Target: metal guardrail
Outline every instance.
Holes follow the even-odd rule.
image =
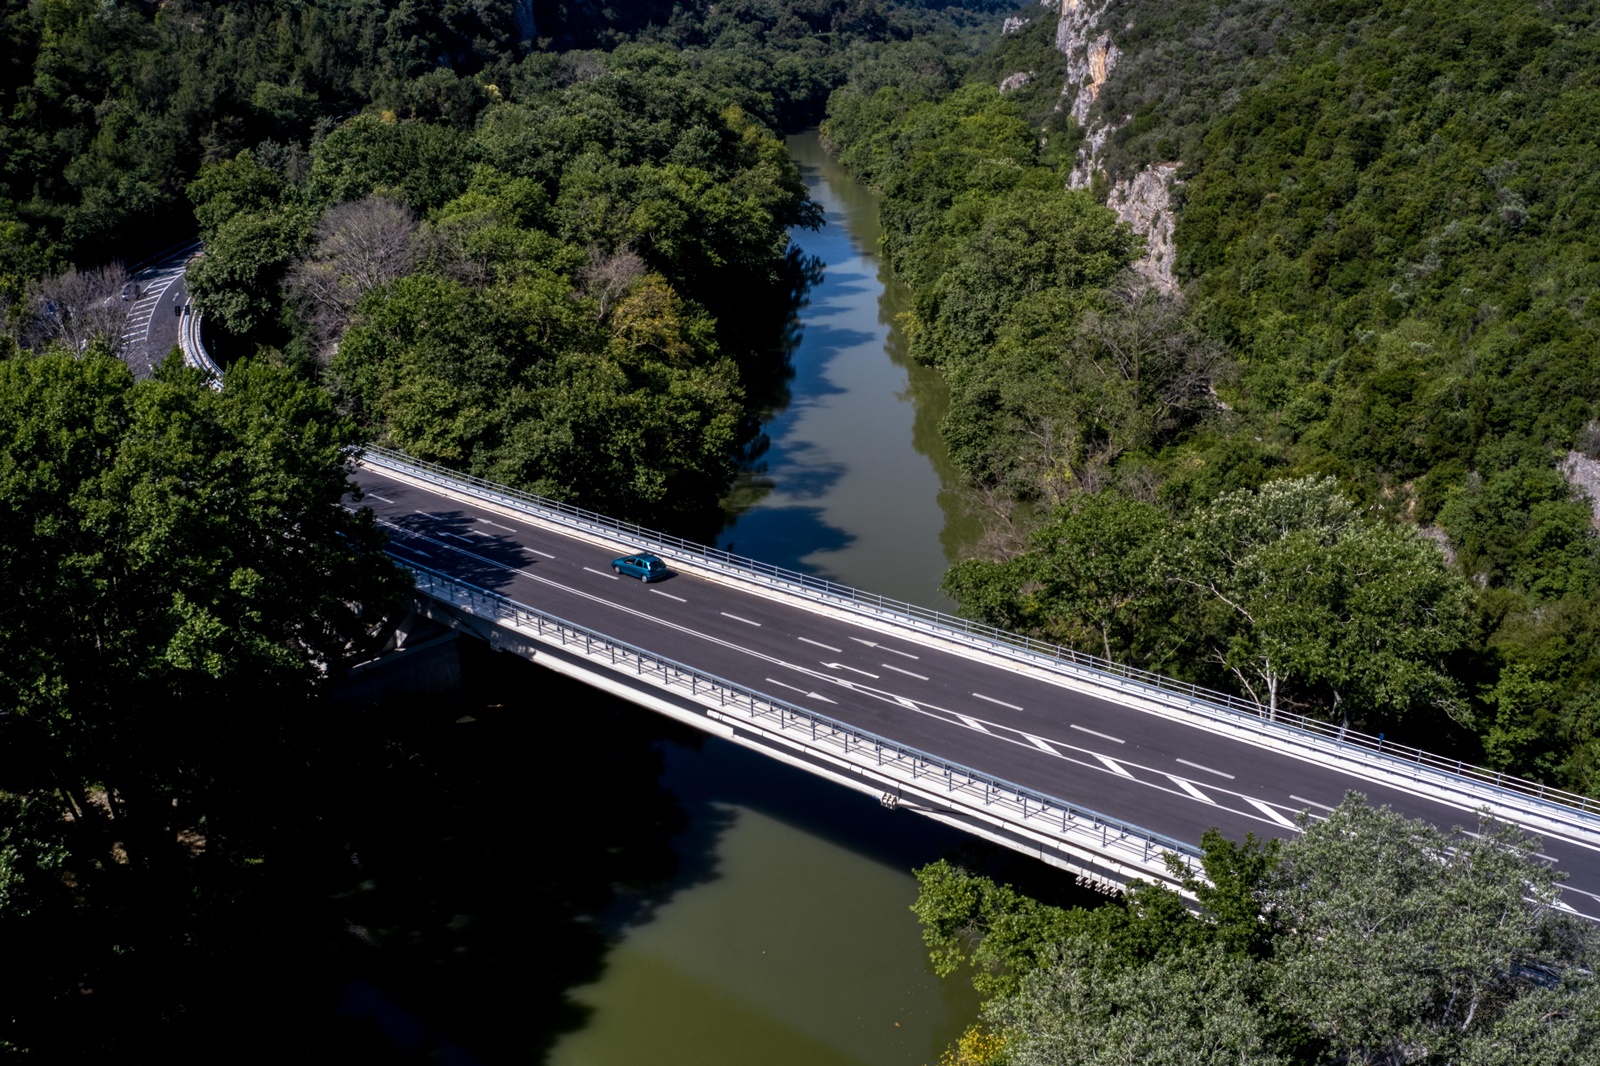
[[[665,552],[787,592],[872,615],[939,636],[957,637],[1017,659],[1071,674],[1105,687],[1148,698],[1178,709],[1367,762],[1377,768],[1414,777],[1423,771],[1469,787],[1475,794],[1502,795],[1600,829],[1600,800],[1444,757],[1419,749],[1282,710],[1270,718],[1261,705],[1224,693],[977,622],[733,554],[581,508],[520,491],[375,445],[365,449],[365,461],[492,502],[534,509],[560,524]]]
[[[710,673],[677,662],[419,564],[390,556],[414,576],[417,591],[497,623],[506,622],[566,647],[579,648],[587,659],[604,658],[616,670],[650,678],[707,706],[714,701],[718,710],[817,747],[833,749],[855,764],[910,778],[913,784],[1013,815],[999,820],[1101,853],[1112,860],[1143,866],[1165,880],[1175,880],[1164,869],[1164,854],[1177,856],[1189,872],[1196,872],[1202,851],[1185,843],[874,734]]]

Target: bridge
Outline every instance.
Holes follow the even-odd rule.
[[[444,624],[697,728],[1073,872],[1082,882],[1112,893],[1138,877],[1178,887],[1164,856],[1197,869],[1201,833],[1214,825],[1231,838],[1289,835],[1333,808],[1349,790],[1446,828],[1474,824],[1481,809],[1543,837],[1541,857],[1568,874],[1560,906],[1600,921],[1600,802],[1282,712],[1269,721],[1256,704],[633,526],[374,448],[362,459],[354,478],[391,539],[390,554],[415,575],[417,610]],[[672,579],[646,585],[611,573],[613,556],[651,550],[673,567]]]

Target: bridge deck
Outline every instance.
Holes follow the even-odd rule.
[[[1420,795],[1189,723],[1138,709],[1004,662],[774,596],[686,573],[650,585],[611,574],[608,561],[619,551],[369,467],[356,476],[399,556],[846,723],[1177,839],[1194,842],[1212,825],[1230,837],[1287,835],[1301,810],[1314,816],[1338,803],[1348,789],[1445,827],[1474,823],[1470,805]],[[1544,834],[1543,853],[1571,876],[1562,899],[1574,910],[1600,920],[1600,847],[1582,833]]]

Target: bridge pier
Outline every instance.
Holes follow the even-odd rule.
[[[332,698],[342,702],[373,706],[398,697],[437,697],[456,692],[463,682],[457,629],[429,618],[427,614],[413,610],[408,612],[396,626],[393,636],[377,657],[353,667],[332,693]]]

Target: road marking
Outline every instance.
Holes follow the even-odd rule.
[[[986,696],[980,693],[974,692],[971,695],[987,702],[1008,708],[1015,711],[1024,711],[1023,707]]]
[[[1022,736],[1030,742],[1037,748],[1050,754],[1059,756],[1060,752],[1049,743],[1040,738],[1023,732]]]
[[[1101,755],[1090,753],[1096,759],[1103,764],[1110,770],[1115,773],[1126,778],[1133,779],[1133,775],[1118,763],[1113,760]]]
[[[962,715],[957,714],[956,717],[968,728],[987,733],[991,732],[982,723],[975,719]]]
[[[494,526],[509,532],[516,532],[516,529],[484,518],[479,517],[474,520],[482,523]],[[382,497],[376,497],[382,499]]]
[[[761,627],[763,624],[743,617],[726,612],[718,612],[723,616],[743,623],[755,627]]]
[[[833,705],[837,705],[836,702],[821,694],[788,684],[773,678],[766,678],[767,681],[773,684],[781,686],[803,694],[809,698],[818,700]]]
[[[832,669],[843,669],[851,671],[873,679],[880,679],[880,675],[874,674],[840,663],[824,663],[823,665]]]
[[[1337,808],[1324,804],[1291,794],[1290,798],[1298,802],[1327,811],[1332,812]]]
[[[1069,728],[1109,741],[1120,744],[1126,743],[1123,739],[1106,734],[1074,724],[1070,724]]]
[[[447,531],[440,531],[442,536],[450,536],[465,543],[473,543],[470,539],[462,535]]]
[[[1268,804],[1248,797],[1242,797],[1250,804],[1264,814],[1273,821],[1287,828],[1298,829],[1297,825]]]
[[[1214,805],[1216,801],[1184,779],[1171,775],[1165,775],[1176,785],[1191,796],[1201,801]]]
[[[842,649],[813,640],[809,638],[802,637],[798,637],[797,640],[837,653],[842,653]]]
[[[619,580],[618,575],[604,572],[585,566],[582,569],[588,572],[614,580]]]
[[[535,575],[520,569],[514,569],[513,572],[525,577],[531,578],[535,578]]]
[[[916,655],[898,650],[872,641],[857,637],[849,638],[872,648],[879,649],[885,652],[896,654],[913,659],[919,659],[920,657]]]
[[[1195,769],[1204,771],[1231,780],[1235,780],[1235,775],[1221,771],[1181,758],[1176,758],[1177,762]]]
[[[651,588],[650,591],[655,594],[661,595],[681,603],[685,603],[688,601],[681,597],[671,594],[655,588]]]
[[[880,667],[925,681],[930,680],[927,676],[919,674],[885,663]]]
[[[1554,857],[1543,853],[1535,852],[1531,853],[1533,857],[1543,859],[1552,862],[1559,862]],[[1465,835],[1478,839],[1482,839],[1482,835],[1461,828],[1460,832]]]
[[[552,554],[528,547],[524,545],[518,545],[525,550],[548,559],[554,560],[556,556]],[[609,577],[614,575],[605,575]]]

